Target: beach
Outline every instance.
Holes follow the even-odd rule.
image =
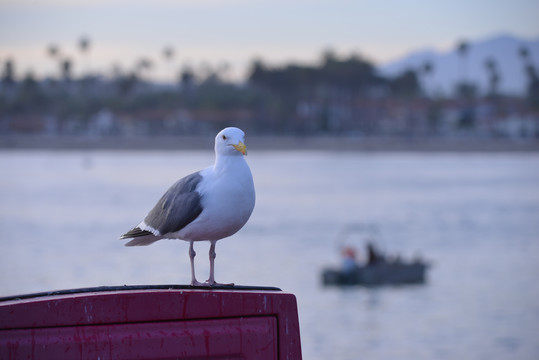
[[[376,137],[354,136],[294,136],[288,135],[274,136],[247,135],[246,140],[249,151],[286,150],[384,152],[534,152],[539,151],[539,139],[482,138],[478,137]],[[109,136],[105,137],[91,136],[57,136],[35,135],[2,135],[0,139],[0,149],[69,150],[211,150],[213,146],[213,136]]]

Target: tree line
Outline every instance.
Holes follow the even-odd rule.
[[[177,109],[214,111],[214,116],[219,117],[219,111],[244,109],[251,114],[253,127],[259,131],[289,132],[293,131],[326,132],[335,129],[348,129],[353,117],[382,116],[380,101],[390,100],[409,105],[419,102],[430,102],[427,116],[436,109],[435,103],[445,100],[428,98],[421,80],[433,72],[434,64],[427,62],[417,69],[409,69],[393,77],[379,75],[373,63],[357,54],[338,56],[332,51],[328,50],[322,53],[320,61],[316,65],[287,64],[280,66],[270,66],[259,60],[253,60],[245,83],[234,83],[226,79],[227,64],[212,69],[208,65],[200,72],[188,67],[181,68],[176,84],[162,85],[150,81],[147,74],[153,65],[147,58],[141,58],[131,71],[123,72],[118,69],[109,77],[91,73],[74,78],[72,60],[62,56],[58,46],[50,45],[46,51],[49,57],[59,64],[59,76],[40,80],[30,72],[18,81],[16,77],[16,64],[11,58],[4,61],[1,77],[0,98],[0,120],[3,124],[0,130],[9,128],[8,124],[25,115],[39,114],[55,118],[61,123],[69,120],[79,122],[82,129],[92,116],[103,109],[136,117],[139,112],[151,110],[172,111]],[[520,48],[519,54],[528,76],[528,83],[526,101],[530,109],[539,109],[539,77],[526,48]],[[468,81],[465,72],[469,44],[462,41],[457,47],[462,63],[462,74],[453,98],[471,101],[480,97],[476,85]],[[501,77],[495,59],[485,59],[485,70],[489,76],[489,90],[485,97],[496,100],[505,97],[497,91]],[[83,56],[88,53],[91,43],[88,37],[82,37],[79,42],[79,50]],[[175,55],[173,47],[165,47],[162,54],[165,61],[171,62]],[[377,106],[369,115],[361,107],[367,101],[378,101]]]

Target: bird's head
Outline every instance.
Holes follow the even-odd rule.
[[[216,153],[226,155],[224,154],[235,155],[246,155],[247,153],[246,147],[244,143],[244,139],[245,133],[241,129],[233,127],[229,127],[224,129],[218,133],[215,139],[215,149]]]

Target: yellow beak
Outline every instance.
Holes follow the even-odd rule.
[[[232,145],[235,149],[244,155],[248,154],[247,153],[246,147],[245,144],[240,141],[237,145]]]

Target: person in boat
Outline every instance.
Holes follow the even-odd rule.
[[[368,255],[367,265],[374,265],[382,262],[384,259],[383,255],[378,251],[372,242],[368,242],[367,245],[367,257]]]
[[[351,273],[355,272],[358,268],[358,264],[356,258],[356,251],[354,248],[350,247],[344,247],[342,250],[342,262],[341,269],[343,273]]]

